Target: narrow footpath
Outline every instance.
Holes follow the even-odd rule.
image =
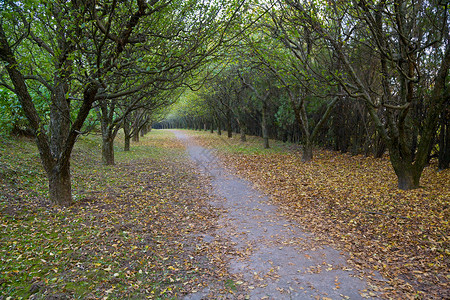
[[[279,213],[276,206],[271,204],[269,198],[252,188],[251,183],[235,176],[220,166],[220,162],[215,157],[210,150],[194,144],[188,135],[180,131],[174,131],[176,137],[184,143],[191,158],[205,174],[211,177],[212,191],[220,199],[226,199],[222,203],[210,203],[227,211],[220,216],[218,235],[227,238],[234,243],[239,251],[246,254],[242,257],[232,257],[229,262],[230,274],[241,274],[242,282],[237,283],[247,285],[250,299],[359,299],[376,298],[377,294],[370,290],[370,285],[357,274],[346,262],[346,258],[337,251],[329,247],[322,247],[315,245],[313,236],[303,231],[299,225],[291,222]],[[203,299],[210,291],[206,290],[188,296],[184,299]],[[212,240],[212,236],[204,236],[205,241]]]

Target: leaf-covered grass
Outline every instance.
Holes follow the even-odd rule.
[[[73,194],[76,201],[74,206],[63,209],[49,205],[47,197],[47,183],[33,140],[0,138],[0,221],[0,298],[26,299],[31,296],[35,299],[105,299],[176,298],[191,292],[202,290],[207,285],[218,295],[229,292],[230,278],[220,258],[227,242],[217,238],[211,243],[205,243],[200,236],[211,231],[217,214],[207,203],[209,199],[203,179],[193,171],[192,166],[186,157],[183,145],[175,140],[171,132],[152,131],[138,143],[134,143],[130,152],[121,151],[120,136],[117,141],[116,166],[103,166],[100,162],[100,136],[90,135],[80,139],[73,154],[72,167]]]
[[[251,136],[246,136],[246,142],[240,142],[240,135],[234,134],[232,138],[228,138],[226,132],[223,132],[221,136],[214,135],[208,132],[201,131],[181,130],[191,135],[202,137],[214,137],[210,142],[215,142],[209,146],[214,146],[214,149],[239,154],[251,155],[262,154],[271,154],[282,153],[286,151],[286,146],[284,143],[277,140],[270,140],[270,148],[265,150],[259,137]],[[219,142],[215,143],[217,139]]]
[[[418,297],[427,299],[431,298],[450,299],[450,245],[449,241],[450,233],[450,169],[438,172],[435,160],[425,170],[421,179],[421,188],[410,191],[402,191],[397,188],[397,179],[388,158],[376,159],[371,157],[355,156],[317,149],[312,162],[303,163],[297,147],[287,144],[284,148],[277,143],[277,151],[235,151],[237,147],[248,147],[244,144],[240,146],[238,139],[228,140],[214,134],[193,132],[199,142],[207,146],[219,149],[224,162],[238,172],[241,176],[250,180],[260,189],[272,196],[273,200],[279,203],[284,213],[300,223],[325,243],[331,243],[347,252],[350,262],[356,267],[367,268],[377,270],[388,280],[391,287],[384,290],[391,297],[401,299]],[[250,149],[262,149],[262,140],[257,137],[246,143],[251,145]]]

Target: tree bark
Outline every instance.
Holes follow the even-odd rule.
[[[261,122],[262,136],[264,141],[263,144],[264,148],[266,149],[270,148],[269,141],[267,126],[267,105],[266,101],[263,101],[262,104],[262,118]]]
[[[246,142],[246,129],[242,126],[241,125],[240,132],[240,141],[242,142]]]
[[[132,138],[133,142],[139,142],[140,138],[139,140],[139,131],[135,131]]]
[[[102,146],[102,163],[106,165],[113,165],[115,164],[114,153],[114,139],[110,137],[107,137],[103,139]]]
[[[222,134],[221,125],[219,121],[218,123],[217,130],[217,134],[220,136]]]
[[[49,185],[49,196],[52,203],[67,207],[73,204],[71,187],[70,164],[66,164],[62,165],[58,164],[54,166],[54,167],[48,175]]]
[[[438,166],[439,170],[443,170],[449,168],[450,162],[450,108],[448,108],[442,113],[441,120],[441,124],[439,141],[439,145]]]
[[[124,140],[124,151],[130,151],[130,140],[131,140],[129,135],[125,135]]]
[[[228,110],[227,113],[227,134],[228,138],[232,138],[232,118],[231,114],[232,114],[231,110]]]
[[[245,123],[238,118],[240,117],[236,117],[236,121],[239,127],[240,139],[241,142],[246,142],[246,133],[247,129]]]
[[[409,190],[414,189],[419,187],[420,179],[422,171],[416,168],[410,164],[406,164],[394,156],[391,156],[390,160],[398,179],[398,188],[402,190]]]
[[[131,137],[129,120],[128,120],[127,116],[124,116],[123,124],[124,136],[124,151],[130,151],[130,143]]]
[[[313,156],[313,148],[312,143],[308,142],[307,142],[305,143],[304,143],[302,151],[302,161],[304,162],[308,162],[312,160]]]

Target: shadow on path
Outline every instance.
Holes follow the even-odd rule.
[[[178,139],[185,143],[191,159],[195,161],[202,172],[211,177],[213,191],[216,195],[225,199],[224,203],[210,203],[214,206],[225,209],[226,213],[220,217],[218,234],[231,240],[242,256],[238,258],[232,257],[229,263],[230,273],[240,275],[243,281],[237,283],[246,285],[250,299],[366,299],[377,295],[371,291],[367,282],[363,280],[347,265],[345,257],[331,247],[318,247],[313,241],[313,236],[303,231],[298,224],[294,224],[278,213],[277,207],[271,204],[269,198],[252,188],[249,182],[238,178],[220,166],[220,162],[216,159],[210,150],[194,144],[185,133],[178,131],[173,131]],[[210,291],[206,290],[185,297],[186,300],[204,299]],[[214,237],[204,236],[205,241],[210,242]]]

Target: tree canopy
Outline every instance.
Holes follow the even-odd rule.
[[[97,127],[102,133],[104,164],[114,164],[113,144],[118,131],[123,128],[128,150],[131,137],[137,139],[150,125],[225,130],[230,138],[236,130],[244,142],[246,134],[261,135],[267,149],[271,138],[301,143],[304,161],[312,161],[314,144],[340,151],[381,156],[387,150],[401,190],[419,187],[421,173],[431,157],[438,156],[440,169],[449,166],[449,110],[448,73],[450,58],[448,4],[439,0],[427,1],[391,0],[346,2],[285,0],[257,1],[167,1],[161,0],[55,1],[31,0],[19,2],[2,0],[0,27],[0,85],[3,132],[19,132],[34,135],[49,182],[50,199],[55,203],[68,206],[73,202],[70,187],[70,156],[78,136]]]

